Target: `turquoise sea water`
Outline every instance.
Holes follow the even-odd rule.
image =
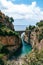
[[[22,47],[17,50],[14,55],[16,57],[17,57],[28,54],[32,49],[32,46],[31,45],[26,43],[27,42],[22,41]]]
[[[32,47],[30,43],[29,44],[23,41],[23,38],[25,33],[23,32],[21,35],[22,43],[22,47],[17,50],[14,54],[13,59],[15,58],[15,59],[19,57],[23,56],[29,53],[32,49]]]

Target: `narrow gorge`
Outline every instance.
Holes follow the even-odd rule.
[[[14,21],[15,20],[11,17],[9,17],[4,14],[0,11],[0,64],[3,65],[13,65],[11,64],[16,65],[43,65],[43,20],[39,21],[41,22],[36,23],[36,25],[35,26],[31,26],[31,25],[28,27],[26,27],[25,32],[21,31],[15,31],[13,23]],[[20,33],[23,32],[22,34]],[[39,57],[40,55],[40,59]]]

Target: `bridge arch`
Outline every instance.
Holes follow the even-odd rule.
[[[26,31],[15,31],[18,32],[21,37],[21,34],[25,32]]]
[[[26,32],[26,35],[28,35],[28,40],[30,44],[30,37],[31,31],[27,30],[27,31],[15,31],[18,32],[20,36],[25,32]]]

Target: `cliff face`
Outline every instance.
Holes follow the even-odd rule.
[[[36,44],[38,45],[39,42],[37,37],[36,32],[31,32],[30,38],[30,42],[33,48]]]
[[[31,31],[28,31],[28,29],[25,33],[24,37],[24,41],[28,43],[29,45],[30,43],[30,37]]]
[[[29,45],[29,42],[32,46],[33,49],[35,46],[39,49],[41,49],[43,46],[43,38],[41,41],[40,39],[40,43],[38,38],[40,33],[41,32],[37,32],[37,33],[34,31],[33,31],[29,34],[27,34],[25,33],[24,37],[24,41],[28,43]],[[29,33],[29,31],[27,32]]]
[[[0,42],[3,46],[8,47],[6,48],[10,51],[8,52],[12,51],[12,52],[17,50],[21,45],[21,40],[15,36],[0,36]]]
[[[15,36],[0,36],[0,42],[4,45],[14,45],[18,43],[19,43],[19,38],[18,38]]]
[[[30,37],[30,41],[32,45],[33,49],[35,47],[40,51],[43,47],[43,27],[39,27],[39,29],[38,27],[36,32],[36,28],[33,32],[32,31]]]
[[[12,23],[14,21],[12,17],[9,17],[5,15],[0,11],[0,45],[2,48],[1,47],[0,52],[6,52],[7,53],[5,49],[8,49],[6,50],[12,53],[14,51],[15,52],[21,45],[21,40],[18,34],[18,32],[17,34],[14,30],[14,27]],[[8,52],[8,54],[9,54],[9,53]]]
[[[43,48],[43,26],[39,27],[35,27],[34,30],[26,31],[24,37],[24,41],[26,41],[26,42],[31,44],[33,48],[37,47],[39,50]],[[39,23],[40,23],[40,22],[39,21]],[[42,23],[43,23],[43,22],[42,21]],[[26,32],[27,32],[27,33],[26,34]]]
[[[13,30],[14,30],[14,27],[12,23],[14,21],[12,17],[9,17],[4,14],[0,11],[0,23],[4,24],[5,25],[9,28]]]

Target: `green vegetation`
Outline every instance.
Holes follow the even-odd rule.
[[[11,17],[9,17],[5,15],[0,11],[0,36],[3,36],[1,35],[6,36],[6,35],[10,36],[14,35],[19,36],[17,32],[14,31],[14,27],[12,23],[13,21],[14,23],[14,19]]]
[[[25,30],[32,30],[30,31],[34,30],[35,26],[28,25],[30,26],[25,28],[27,29]]]
[[[3,48],[3,44],[1,42],[0,45],[0,53],[2,49]]]
[[[40,33],[39,36],[39,40],[40,42],[43,38],[43,33]]]
[[[2,19],[2,16],[0,14],[0,19]]]
[[[24,61],[24,65],[43,65],[43,49],[40,50],[35,47],[35,44],[34,47],[31,53],[25,56]],[[40,42],[43,38],[43,20],[41,20],[41,21],[36,23],[36,26],[31,26],[31,25],[25,29],[27,30],[31,30],[31,32],[35,32],[37,36],[38,41],[39,39],[39,44]],[[43,43],[42,42],[42,44],[43,44]]]
[[[10,22],[10,23],[14,22],[14,19],[11,17],[6,16],[5,18],[6,22]]]
[[[39,51],[35,46],[34,44],[34,47],[32,51],[33,52],[29,52],[31,53],[27,55],[23,58],[24,63],[21,65],[43,65],[43,49],[41,49],[40,53]],[[11,22],[14,22],[14,19],[11,17],[6,16],[2,17],[0,14],[0,19],[3,21],[0,21],[0,36],[4,36],[2,35],[7,36],[7,35],[10,36],[14,35],[18,37],[19,37],[19,34],[13,30],[12,29],[12,25],[10,28],[9,25],[13,23]],[[36,33],[38,38],[39,42],[43,39],[43,20],[41,20],[41,21],[36,23],[36,26],[29,25],[31,26],[27,27],[26,28],[26,32],[28,30],[32,32],[32,31]],[[5,54],[7,55],[9,51],[8,52],[7,48],[4,47],[0,41],[0,65],[4,65],[4,63],[2,59]],[[4,21],[3,19],[4,17]]]
[[[35,26],[31,26],[30,24],[29,29],[30,30],[34,30]]]
[[[43,20],[41,20],[41,21],[36,23],[36,24],[38,27],[42,27],[43,25]]]
[[[0,61],[0,65],[4,65],[4,62],[1,58]]]
[[[15,21],[14,20],[11,16],[9,19],[9,23],[10,21],[11,23]]]
[[[43,20],[41,20],[41,21],[36,23],[36,26],[29,25],[29,27],[26,27],[26,30],[31,30],[31,33],[33,31],[34,33],[34,30],[37,34],[38,32],[40,33],[36,35],[38,36],[39,41],[43,39]]]
[[[4,44],[0,43],[0,59],[4,58],[2,57],[8,54],[9,52],[10,51],[6,48],[7,47],[2,45]]]
[[[0,23],[0,35],[5,35],[3,36],[7,35],[11,36],[9,35],[14,35],[18,36],[18,33],[10,29],[6,26],[4,24]]]
[[[5,54],[1,54],[0,52],[0,59],[2,59]]]
[[[24,65],[43,65],[43,50],[41,50],[40,54],[39,52],[36,48],[36,50],[33,50],[30,54],[26,55],[24,59],[23,58],[24,62]]]
[[[12,23],[13,21],[14,23],[14,19],[11,17],[9,17],[5,15],[0,11],[0,36],[15,36],[19,37],[18,33],[14,31],[14,27]],[[7,47],[3,46],[3,45],[0,41],[0,65],[4,65],[4,63],[2,59],[3,59],[3,56],[7,55],[9,53],[9,49],[8,51]]]

